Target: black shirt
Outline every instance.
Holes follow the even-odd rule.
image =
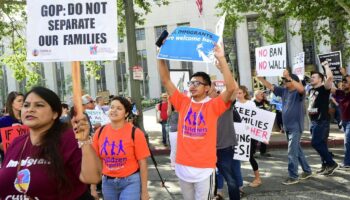
[[[326,89],[324,85],[321,86],[317,88],[311,88],[309,92],[309,100],[308,113],[311,120],[312,121],[316,121],[329,120],[329,118],[330,118],[328,113],[329,105],[330,89]]]

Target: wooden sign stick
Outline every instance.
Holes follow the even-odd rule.
[[[73,92],[73,99],[75,115],[76,117],[81,118],[83,115],[82,99],[81,84],[81,78],[80,63],[79,61],[76,61],[72,62],[72,74]],[[76,139],[82,139],[83,136],[82,133],[78,133],[77,135],[76,133]]]

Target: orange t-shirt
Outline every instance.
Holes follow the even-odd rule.
[[[127,123],[120,129],[116,130],[112,128],[110,124],[107,124],[102,131],[99,137],[99,128],[95,133],[93,139],[93,146],[98,156],[103,160],[103,165],[102,174],[113,177],[117,177],[119,178],[126,177],[136,172],[139,168],[138,160],[144,159],[150,155],[149,149],[143,132],[137,127],[135,131],[134,142],[132,136],[132,123]]]
[[[178,91],[177,91],[170,97],[170,101],[179,114],[178,126],[177,147],[176,163],[188,166],[200,168],[215,168],[216,164],[216,150],[217,128],[217,121],[220,115],[226,111],[230,107],[230,102],[226,103],[223,100],[220,96],[209,100],[208,102],[200,103],[192,102],[191,99]]]

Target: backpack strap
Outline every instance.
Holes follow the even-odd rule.
[[[104,129],[105,125],[104,125],[100,127],[98,134],[98,140],[101,134],[103,129]]]
[[[135,138],[135,133],[136,127],[134,125],[132,128],[132,135],[131,133],[132,137],[133,142]]]

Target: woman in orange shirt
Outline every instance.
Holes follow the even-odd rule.
[[[105,200],[127,199],[134,200],[142,199],[143,200],[149,199],[149,196],[147,186],[148,177],[147,158],[150,154],[144,133],[139,129],[135,127],[133,135],[133,125],[127,121],[129,114],[131,114],[131,104],[125,97],[114,97],[111,102],[109,116],[111,123],[104,126],[97,130],[93,138],[93,147],[96,153],[103,163],[102,174],[102,192]]]

